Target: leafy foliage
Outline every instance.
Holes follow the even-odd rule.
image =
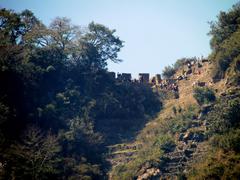
[[[171,78],[175,73],[176,71],[174,67],[170,66],[166,66],[163,70],[163,71],[162,73],[163,77],[167,78]]]
[[[163,136],[158,137],[154,144],[159,146],[162,151],[167,152],[174,150],[175,146],[176,146],[174,140],[171,136],[167,135]]]
[[[168,160],[168,158],[164,157],[165,154],[174,150],[176,146],[176,143],[173,137],[178,133],[186,131],[186,129],[191,127],[191,123],[193,118],[195,117],[198,110],[197,107],[191,106],[188,109],[179,111],[175,115],[174,117],[163,119],[159,122],[158,121],[159,126],[152,128],[152,127],[148,130],[141,133],[138,139],[142,144],[143,148],[139,149],[136,155],[130,162],[120,165],[114,168],[112,174],[114,179],[133,179],[138,177],[138,175],[142,173],[141,169],[145,170],[153,167],[161,169],[163,168]]]
[[[239,27],[240,21],[239,22],[240,7],[240,3],[236,3],[238,4],[233,5],[232,9],[228,12],[220,12],[220,14],[218,16],[218,20],[215,22],[210,22],[211,27],[211,31],[208,33],[212,36],[211,43],[211,48],[212,46],[213,50],[217,50],[217,49],[221,43],[229,37],[230,37],[232,33],[236,32]]]
[[[212,75],[214,79],[218,80],[222,78],[226,75],[227,70],[235,72],[229,74],[229,79],[234,78],[238,78],[239,76],[239,69],[234,67],[238,67],[238,65],[236,64],[240,52],[239,51],[240,43],[239,45],[240,39],[240,25],[239,27],[240,21],[240,3],[238,3],[232,7],[232,9],[227,12],[220,12],[218,19],[216,22],[211,22],[211,30],[209,34],[212,36],[211,42],[211,46],[213,50],[211,57],[213,60],[215,69],[214,67],[212,74]]]
[[[212,151],[208,153],[208,157],[197,164],[188,176],[189,179],[212,179],[239,179],[240,176],[239,171],[240,167],[239,150],[239,122],[240,116],[239,108],[240,102],[238,89],[233,88],[233,86],[239,87],[239,42],[240,38],[239,34],[240,14],[240,4],[238,3],[227,12],[220,12],[217,22],[211,22],[211,30],[209,34],[212,36],[211,45],[213,51],[210,57],[212,58],[214,67],[212,73],[213,79],[218,80],[222,78],[226,78],[227,88],[232,87],[226,92],[226,96],[222,97],[218,100],[215,103],[212,110],[207,114],[206,119],[208,124],[208,135],[210,139],[209,143]]]
[[[222,100],[214,106],[214,108],[209,114],[207,118],[208,122],[210,123],[209,127],[209,131],[212,133],[223,133],[228,131],[233,127],[239,127],[240,112],[239,111],[240,99],[238,98],[234,98],[236,99],[229,99],[231,100],[225,99]]]
[[[239,153],[240,151],[240,129],[236,129],[236,130],[233,129],[223,135],[217,135],[213,136],[210,142],[212,146],[216,148],[220,148],[226,151],[234,151]]]
[[[240,177],[239,170],[240,158],[239,154],[240,152],[239,145],[240,139],[239,124],[239,114],[240,116],[239,107],[239,96],[237,92],[232,98],[230,94],[216,103],[212,111],[210,111],[206,118],[206,119],[209,124],[208,129],[209,143],[212,150],[208,153],[208,157],[200,162],[198,162],[196,166],[193,166],[193,170],[188,176],[189,179],[196,179],[193,177],[198,177],[198,179],[207,179],[211,178],[216,179],[224,179],[226,178],[237,179]]]
[[[202,105],[205,104],[215,101],[216,98],[215,95],[214,91],[210,89],[207,87],[197,87],[194,89],[194,93],[193,95],[196,100],[197,100],[198,104]]]
[[[199,162],[196,166],[193,166],[193,170],[192,170],[191,174],[189,174],[187,178],[192,180],[193,179],[201,180],[202,179],[238,179],[240,176],[239,172],[240,168],[239,163],[240,165],[240,156],[236,154],[233,152],[224,153],[223,151],[219,150],[219,151],[211,153],[203,162]]]
[[[85,29],[71,23],[70,19],[57,17],[48,27],[42,24],[29,9],[19,13],[4,9],[0,9],[0,118],[0,134],[1,138],[0,147],[0,163],[4,164],[3,173],[4,178],[9,179],[13,177],[17,179],[56,179],[60,177],[67,179],[98,179],[106,177],[102,165],[107,166],[102,157],[106,150],[107,138],[111,138],[115,131],[128,127],[128,131],[143,123],[142,119],[153,116],[161,108],[161,104],[156,93],[146,86],[127,82],[118,82],[110,76],[107,70],[107,64],[109,60],[117,63],[122,61],[118,59],[118,53],[123,46],[123,41],[115,35],[115,30],[111,30],[103,25],[92,22]],[[27,128],[29,123],[40,128]],[[22,138],[18,138],[23,132],[27,132]],[[114,128],[111,132],[104,129]],[[45,135],[51,130],[52,135]],[[59,166],[57,162],[61,162],[63,167]]]
[[[183,68],[188,62],[197,61],[197,58],[195,57],[183,57],[185,58],[177,59],[175,63],[170,66],[171,65],[169,65],[165,67],[164,68],[162,73],[163,77],[167,78],[167,79],[172,77],[178,70]]]
[[[169,142],[167,141],[163,141],[159,140],[157,141],[153,141],[149,142],[148,146],[143,147],[138,153],[136,157],[128,163],[117,166],[114,170],[112,175],[114,179],[118,180],[123,179],[136,179],[139,172],[143,167],[157,167],[162,166],[165,162],[165,161],[162,157],[164,152],[159,148],[161,147],[165,147],[165,145]]]
[[[21,179],[46,179],[52,174],[56,174],[56,168],[58,161],[57,154],[60,150],[60,147],[57,138],[50,134],[46,135],[43,135],[39,128],[33,127],[29,127],[26,131],[21,139],[21,143],[15,143],[11,146],[10,151],[5,154],[6,158],[10,161],[6,165],[5,169],[11,169],[12,174],[12,178]]]
[[[197,58],[195,57],[184,57],[186,58],[182,58],[177,60],[176,61],[173,66],[175,70],[177,70],[181,68],[185,65],[188,63],[186,62],[197,61]]]

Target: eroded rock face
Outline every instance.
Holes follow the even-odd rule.
[[[191,140],[197,142],[201,142],[205,140],[205,135],[201,132],[193,132],[189,131],[184,134],[180,134],[179,139],[181,141],[187,142],[187,141]]]
[[[151,169],[146,169],[145,173],[137,177],[137,180],[147,180],[160,175],[160,169],[156,168],[149,168]]]
[[[188,133],[187,131],[183,137],[183,141],[185,141],[185,142],[192,139],[194,134],[190,131],[188,131]]]

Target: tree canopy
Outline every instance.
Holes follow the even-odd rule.
[[[110,137],[116,137],[116,141],[120,140],[117,134],[124,127],[135,127],[140,125],[146,120],[145,116],[154,116],[161,107],[161,103],[158,99],[157,94],[152,91],[150,87],[143,85],[126,82],[119,82],[112,78],[107,70],[108,61],[119,62],[118,53],[123,46],[123,41],[115,35],[116,31],[97,23],[92,22],[84,27],[73,25],[70,19],[58,17],[47,26],[37,19],[31,11],[25,10],[19,13],[5,9],[0,9],[0,139],[0,163],[4,166],[0,167],[0,178],[29,179],[56,179],[60,177],[67,179],[97,179],[104,178],[105,174],[106,163],[101,156],[105,153],[105,147]],[[110,126],[113,131],[106,131]]]
[[[236,3],[228,12],[220,12],[220,13],[216,22],[211,22],[211,30],[208,34],[212,36],[210,43],[213,51],[210,57],[214,63],[213,78],[217,80],[227,76],[229,77],[229,82],[238,86],[239,82],[239,69],[238,65],[240,61],[239,57],[240,53],[239,49],[240,35],[239,37],[240,31],[240,3]]]

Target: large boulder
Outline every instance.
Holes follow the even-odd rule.
[[[139,176],[138,176],[137,180],[147,180],[160,175],[160,170],[157,168],[149,168],[151,169],[147,169],[144,174],[143,174]]]

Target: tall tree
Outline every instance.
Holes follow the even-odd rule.
[[[22,179],[31,179],[35,180],[42,179],[46,179],[46,175],[57,173],[56,168],[58,160],[56,155],[60,151],[60,147],[58,141],[56,137],[50,134],[44,135],[41,130],[31,125],[25,132],[21,139],[21,142],[17,142],[13,144],[10,150],[6,155],[9,160],[7,164],[6,163],[6,168],[10,168],[12,170],[10,174],[5,174],[5,178]],[[8,173],[8,170],[5,171]]]

